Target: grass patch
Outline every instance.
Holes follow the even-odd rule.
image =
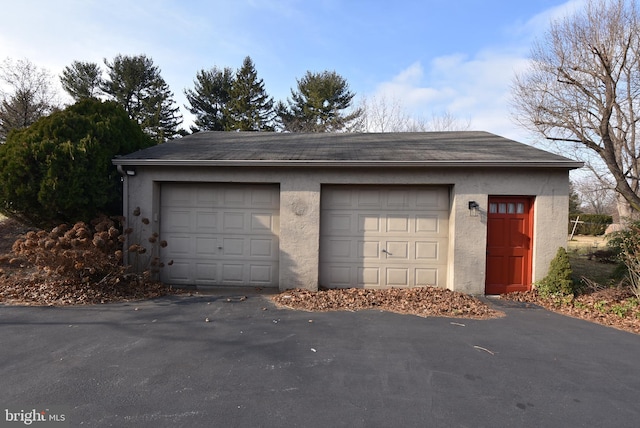
[[[584,276],[592,281],[604,286],[612,286],[618,283],[621,278],[620,270],[618,264],[604,263],[594,260],[589,260],[586,256],[575,253],[569,253],[569,259],[572,270],[574,282],[579,283]]]

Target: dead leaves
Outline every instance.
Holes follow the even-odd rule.
[[[423,316],[437,316],[475,318],[481,319],[501,316],[501,313],[492,309],[478,299],[468,295],[446,289],[431,287],[416,287],[418,288],[370,289],[330,289],[314,292],[302,289],[289,290],[273,297],[275,303],[288,308],[315,311],[349,310],[354,311],[373,309]]]
[[[619,286],[619,287],[600,288],[575,297],[571,296],[562,298],[544,298],[538,295],[535,290],[524,292],[517,292],[505,294],[500,298],[513,301],[533,303],[555,312],[613,327],[638,334],[640,334],[640,304],[628,287]]]

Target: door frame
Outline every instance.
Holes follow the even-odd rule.
[[[513,291],[529,291],[532,287],[532,282],[534,243],[534,214],[535,196],[525,195],[489,195],[487,205],[487,242],[485,247],[487,256],[489,252],[489,220],[492,213],[490,211],[491,203],[496,201],[505,202],[520,200],[527,200],[525,216],[525,234],[529,239],[529,245],[526,251],[526,260],[523,273],[523,285],[519,286],[515,285],[504,284],[505,291],[497,294],[507,293]],[[485,276],[485,294],[496,294],[495,292],[487,293],[488,283],[488,271],[489,267],[488,258],[485,261],[486,265]]]

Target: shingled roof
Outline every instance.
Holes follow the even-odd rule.
[[[461,132],[394,133],[285,133],[263,132],[201,132],[116,158],[113,163],[117,165],[125,165],[258,166],[289,166],[302,165],[335,166],[514,166],[578,168],[582,163],[486,132],[465,131]]]

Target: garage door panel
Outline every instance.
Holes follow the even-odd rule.
[[[381,186],[375,189],[365,186],[327,186],[322,187],[321,203],[320,284],[329,287],[376,287],[432,285],[444,286],[446,280],[448,239],[449,189],[445,187],[413,186]],[[353,267],[347,276],[345,265]],[[348,275],[349,283],[345,285]]]
[[[222,201],[223,199],[223,206],[232,207],[242,207],[247,205],[247,192],[239,192],[235,189],[223,189],[222,192],[223,196]]]
[[[194,263],[195,267],[195,279],[197,283],[206,283],[211,280],[216,281],[217,279],[218,265],[215,263],[202,262]]]
[[[357,232],[381,232],[380,215],[378,214],[359,214],[358,217],[358,227]]]
[[[183,184],[179,183],[164,183],[161,189],[160,237],[168,242],[168,246],[160,250],[160,256],[165,265],[161,272],[161,278],[164,282],[180,285],[245,285],[278,286],[279,230],[279,190],[277,185],[253,185],[202,183]],[[174,264],[168,266],[170,259]]]
[[[357,207],[362,208],[369,209],[374,208],[378,209],[381,208],[382,200],[382,196],[380,190],[374,189],[368,189],[366,190],[362,190],[357,193]]]
[[[245,265],[242,263],[222,263],[222,282],[229,284],[242,284],[244,281],[244,277]]]
[[[221,256],[229,256],[233,257],[240,256],[240,257],[245,256],[245,247],[244,238],[228,238],[224,237],[222,241]]]
[[[394,287],[407,287],[410,285],[409,280],[409,268],[399,268],[395,267],[393,268],[386,268],[386,285]]]
[[[203,233],[214,233],[219,230],[218,219],[218,213],[212,212],[197,211],[195,214],[196,222],[195,220],[196,230]]]
[[[222,223],[223,232],[228,233],[230,232],[233,233],[245,232],[245,214],[241,212],[224,212],[223,215],[223,225]]]
[[[164,234],[163,237],[167,242],[171,242],[170,247],[167,247],[165,251],[172,255],[186,255],[190,254],[193,250],[191,244],[192,240],[190,236],[183,236],[167,234]]]
[[[356,269],[358,272],[357,285],[361,287],[367,286],[370,287],[380,287],[380,268],[376,267],[360,267]],[[347,286],[353,286],[351,283]]]
[[[408,190],[394,189],[390,189],[388,192],[387,202],[386,206],[396,208],[407,208],[410,203],[410,193]]]
[[[175,262],[170,266],[170,270],[168,273],[171,279],[177,281],[185,281],[189,279],[189,275],[191,271],[191,263],[187,262],[177,262],[173,261]]]
[[[403,233],[410,233],[410,220],[408,215],[392,214],[388,214],[386,218],[386,232]]]
[[[263,257],[270,258],[274,256],[278,248],[275,248],[273,240],[267,239],[250,239],[249,244],[250,252],[249,256],[254,257]]]
[[[347,266],[335,264],[328,268],[327,274],[330,282],[340,287],[346,287],[350,286],[353,282],[352,275],[352,266]]]
[[[403,241],[387,241],[385,246],[387,259],[392,259],[409,260],[409,242]]]
[[[251,191],[251,207],[261,207],[273,209],[279,209],[279,195],[274,192],[261,192]]]
[[[353,208],[353,202],[352,191],[348,189],[344,188],[345,189],[338,189],[326,195],[322,195],[322,201],[324,207],[329,209],[334,208],[340,208],[344,209]]]
[[[172,184],[173,191],[169,194],[163,195],[163,206],[168,207],[178,207],[193,206],[196,197],[191,188],[189,184],[183,184],[176,183]]]
[[[338,213],[340,214],[329,214],[325,221],[329,229],[326,231],[330,234],[337,234],[342,233],[350,235],[353,232],[352,227],[352,215],[350,214]]]
[[[415,268],[416,285],[421,286],[427,286],[435,284],[438,284],[438,268]]]
[[[274,232],[274,226],[273,215],[270,213],[251,213],[251,232],[259,231],[268,232]]]
[[[218,240],[214,237],[195,237],[195,250],[196,256],[206,256],[213,255],[217,253]]]
[[[361,259],[379,259],[381,252],[381,246],[379,241],[359,241],[358,244],[359,251],[358,256]]]
[[[425,209],[448,210],[449,206],[449,198],[448,191],[442,191],[442,188],[434,188],[430,189],[421,189],[416,192],[415,205],[418,208]]]
[[[416,259],[421,260],[433,260],[435,261],[440,259],[440,243],[436,241],[422,241],[420,242],[416,242]]]
[[[439,230],[441,230],[440,223],[444,221],[436,215],[417,215],[415,219],[415,229],[416,233],[438,233]]]
[[[167,211],[168,217],[168,225],[173,232],[189,232],[193,229],[192,224],[192,213],[188,211],[184,210],[171,209]]]
[[[249,281],[251,285],[268,285],[273,277],[274,273],[274,266],[270,264],[268,265],[252,264],[249,270],[250,276]]]
[[[354,253],[352,250],[353,242],[348,239],[342,239],[337,238],[328,240],[325,246],[323,247],[324,257],[337,261],[347,259],[352,257]]]

